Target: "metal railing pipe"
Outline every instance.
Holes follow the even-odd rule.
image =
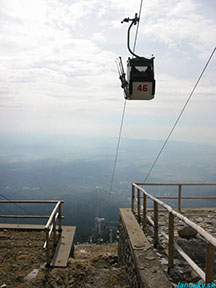
[[[48,216],[32,215],[0,215],[0,218],[12,218],[17,219],[15,218],[19,219],[17,218],[24,219],[29,219],[27,218],[31,219],[35,219],[33,218],[38,219],[46,219],[50,217]]]
[[[140,217],[141,219],[140,215],[141,217],[141,203],[140,199],[141,201],[140,196],[140,190],[141,189],[137,188],[137,207],[138,219],[140,223]]]
[[[171,274],[173,273],[174,265],[174,233],[174,217],[172,213],[169,213],[169,230],[168,247],[168,273]]]
[[[141,187],[134,183],[133,182],[134,187],[138,188],[139,189],[146,194],[147,197],[154,201],[155,201],[161,206],[184,222],[190,226],[202,236],[211,244],[215,247],[216,247],[216,240],[212,235],[207,232],[202,228],[201,227],[190,220],[189,219],[178,212],[175,211],[172,207],[168,205],[163,202],[145,191],[144,188]]]
[[[61,201],[58,201],[49,218],[45,227],[46,230],[50,225],[53,220],[53,217],[55,217],[55,215],[58,209],[61,204]]]
[[[134,207],[135,201],[135,190],[133,184],[132,186],[132,195],[131,204],[131,208],[132,212],[134,212],[134,208],[136,207]]]
[[[59,200],[0,200],[0,203],[6,203],[10,204],[8,203],[15,204],[13,203],[26,204],[47,204],[51,203],[51,204],[53,203],[54,204],[59,202]]]
[[[182,185],[178,185],[178,211],[181,212],[181,206],[182,192]]]
[[[145,194],[143,196],[143,230],[145,230],[147,225],[147,214],[146,216],[147,212],[147,199],[145,198],[147,198]]]
[[[154,202],[154,248],[157,248],[158,244],[158,204],[155,200]]]
[[[133,183],[136,184],[139,186],[178,186],[180,185],[185,186],[216,186],[216,183]]]
[[[214,259],[215,247],[212,245],[208,243],[207,245],[206,254],[206,275],[205,282],[208,283],[212,283],[214,280]]]
[[[58,208],[58,213],[59,227],[59,231],[63,230],[62,229],[62,202],[63,204],[62,200]]]

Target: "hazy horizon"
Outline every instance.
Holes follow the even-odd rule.
[[[119,207],[129,205],[131,182],[144,180],[163,143],[185,104],[201,72],[215,48],[216,38],[216,23],[215,16],[216,2],[196,0],[166,0],[144,1],[140,19],[135,52],[147,58],[155,57],[155,69],[156,89],[155,98],[150,101],[127,101],[123,128],[112,194],[112,201],[108,201],[111,177],[124,101],[124,97],[115,63],[116,58],[122,56],[124,67],[130,54],[127,48],[127,37],[128,23],[120,24],[125,17],[132,18],[139,10],[141,0],[73,0],[39,0],[35,1],[23,0],[2,0],[0,4],[0,29],[1,33],[0,52],[0,193],[8,198],[61,199],[67,200],[64,205],[67,218],[65,222],[69,224],[77,222],[79,227],[90,231],[97,213],[104,217],[117,219]],[[148,180],[155,182],[216,182],[216,163],[215,70],[216,58],[214,54],[181,118]],[[131,43],[135,35],[134,26],[131,32]],[[204,193],[209,195],[215,191],[206,189]],[[170,193],[165,190],[160,190],[164,193]],[[201,206],[201,201],[197,204],[191,204]]]

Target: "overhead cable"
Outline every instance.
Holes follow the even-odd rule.
[[[152,171],[158,160],[164,149],[172,134],[185,109],[193,95],[193,94],[199,83],[210,62],[213,57],[216,50],[216,47],[215,47],[212,52],[207,62],[202,70],[202,71],[195,84],[188,98],[175,122],[168,135],[161,148],[152,165],[149,171],[144,180],[144,184],[146,182]]]
[[[124,102],[122,114],[120,127],[119,132],[118,140],[117,145],[115,156],[115,158],[114,162],[112,175],[111,180],[109,195],[111,196],[113,184],[114,178],[116,167],[118,155],[119,150],[120,142],[122,131],[124,119],[125,112],[126,106],[126,100],[125,98]]]
[[[23,207],[19,205],[16,203],[11,203],[13,204],[19,208],[27,213],[27,214],[32,215],[32,213]],[[10,202],[12,202],[12,200],[1,194],[0,193],[0,197],[1,197],[6,200]]]
[[[111,196],[112,192],[113,184],[115,173],[116,167],[118,156],[119,149],[121,137],[123,125],[125,112],[126,108],[126,98],[124,101],[122,114],[121,119],[120,127],[119,132],[118,140],[116,150],[114,162],[112,175],[111,180],[110,188],[109,192],[109,196]],[[139,19],[137,26],[135,37],[133,49],[133,52],[135,52],[136,45],[137,41],[139,27],[139,23],[142,9],[143,0],[141,0],[140,4],[139,15],[138,17]]]
[[[133,52],[135,52],[135,49],[137,41],[139,27],[140,19],[142,10],[143,0],[141,0],[140,5],[139,14],[138,18],[139,20],[137,24],[137,27],[135,36],[134,40],[135,39],[134,41]]]

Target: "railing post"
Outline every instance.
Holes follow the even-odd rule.
[[[50,247],[49,234],[49,230],[47,227],[45,233],[46,231],[46,244],[47,242],[46,249],[46,260],[48,267],[50,264]]]
[[[206,287],[208,283],[212,283],[214,280],[214,257],[215,247],[211,244],[208,243],[207,245],[206,258],[206,277],[205,282],[206,280]]]
[[[146,197],[147,198],[145,193],[143,193],[143,230],[145,230],[147,225],[147,214],[146,216],[147,210],[147,203],[146,199],[147,201]]]
[[[140,218],[141,220],[140,214],[141,216],[141,210],[140,212],[141,208],[140,210],[141,206],[140,199],[140,189],[137,189],[137,209],[138,217],[138,221],[140,224]]]
[[[171,274],[173,273],[174,261],[174,246],[173,248],[174,240],[174,215],[171,213],[169,213],[169,232],[168,249],[168,273]]]
[[[138,221],[140,224],[140,205],[141,207],[140,203],[141,205],[140,200],[140,191],[141,190],[137,189],[137,211]]]
[[[155,200],[154,202],[154,247],[157,248],[158,242],[158,204]]]
[[[181,212],[181,199],[182,189],[182,185],[177,185],[179,186],[178,191],[178,211]]]
[[[132,183],[132,191],[131,204],[131,209],[134,214],[134,208],[135,194],[135,188]]]
[[[58,208],[59,212],[58,210],[59,216],[58,214],[59,222],[59,231],[62,231],[62,206],[61,208],[62,203],[62,201],[59,206],[59,210]]]
[[[56,230],[56,221],[54,216],[53,221],[53,241],[54,247],[57,243]]]

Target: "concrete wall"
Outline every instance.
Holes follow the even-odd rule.
[[[126,270],[129,283],[131,287],[141,287],[150,288],[161,287],[168,288],[172,286],[167,276],[163,270],[159,261],[156,254],[145,236],[140,226],[137,222],[133,214],[129,208],[120,208],[119,239],[119,249],[118,247],[119,260],[121,264],[125,265]]]

